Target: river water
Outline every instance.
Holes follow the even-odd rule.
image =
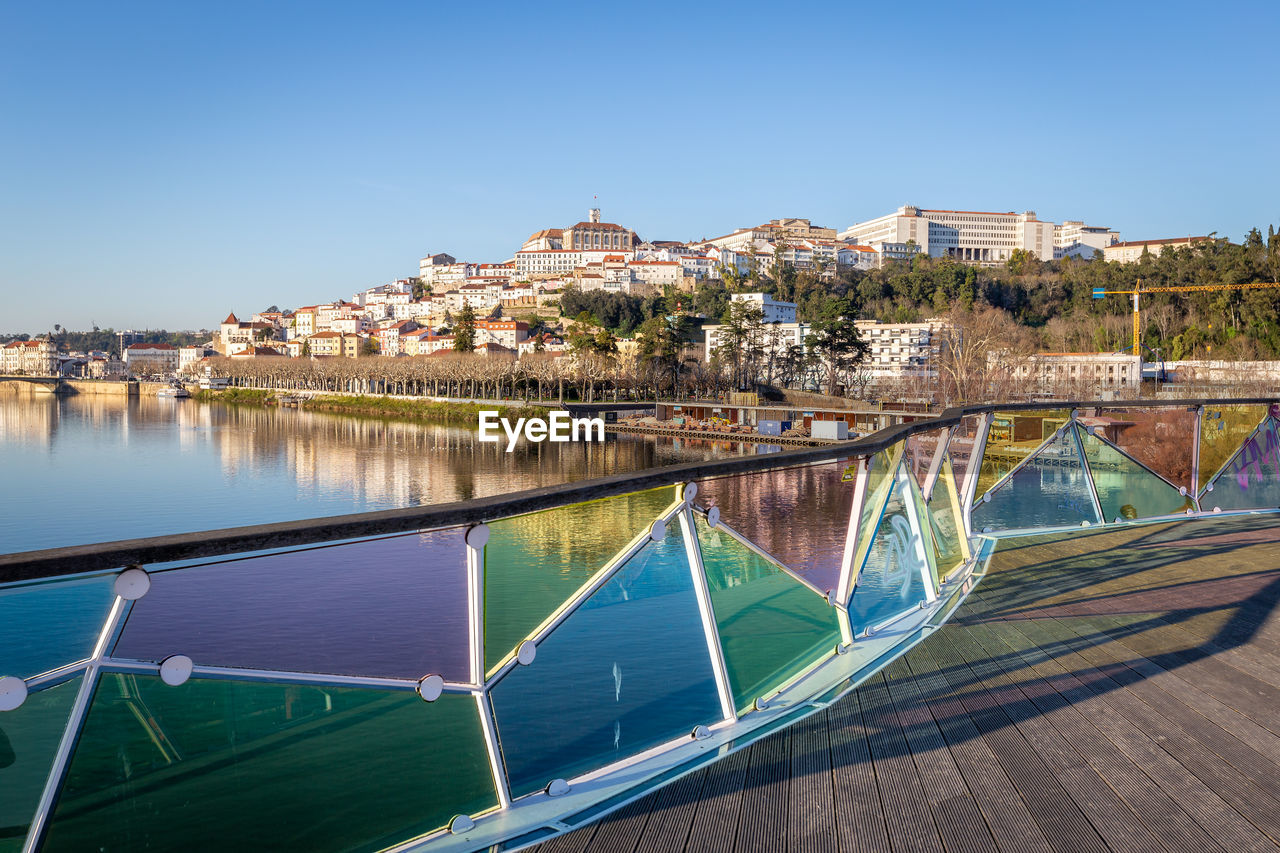
[[[472,429],[409,421],[166,399],[49,395],[0,398],[0,553],[463,500],[689,461],[756,452],[753,446],[729,442],[608,435],[606,443],[521,443],[509,454],[505,444],[480,443]]]

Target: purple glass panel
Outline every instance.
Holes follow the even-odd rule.
[[[717,506],[725,523],[777,559],[786,567],[822,592],[837,587],[853,501],[856,472],[855,460],[851,458],[828,463],[706,480],[698,484],[697,502],[704,507]]]
[[[908,470],[918,485],[923,486],[927,475],[943,434],[943,430],[936,430],[910,436],[906,440],[906,457]]]
[[[135,603],[113,655],[150,661],[181,653],[204,665],[415,679],[434,672],[453,682],[469,679],[465,547],[462,527],[154,573],[149,593]]]

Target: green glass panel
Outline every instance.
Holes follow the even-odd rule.
[[[0,713],[0,851],[21,851],[30,821],[36,810],[71,709],[82,681],[82,675],[69,681],[31,693],[22,705],[14,710]]]
[[[916,434],[907,438],[905,442],[905,452],[909,471],[918,485],[923,485],[934,458],[939,450],[944,430],[940,429]]]
[[[927,503],[935,560],[940,578],[944,579],[967,559],[967,551],[964,541],[962,517],[957,488],[955,482],[956,477],[949,458],[944,457],[937,481]]]
[[[1199,448],[1199,460],[1197,489],[1202,491],[1205,486],[1236,453],[1247,438],[1254,432],[1268,412],[1267,406],[1258,403],[1205,407],[1201,414]]]
[[[994,412],[988,433],[976,489],[974,493],[975,503],[1002,478],[1054,436],[1055,432],[1069,420],[1071,411],[1064,409],[1050,410]]]
[[[921,569],[928,565],[920,530],[911,521],[904,496],[910,479],[905,467],[889,479],[893,489],[876,524],[874,540],[865,560],[859,569],[853,594],[848,605],[849,618],[855,635],[915,607],[929,596]]]
[[[965,416],[952,429],[947,448],[947,453],[952,465],[954,476],[954,483],[958,495],[973,455],[982,427],[983,418],[979,415]],[[964,495],[960,495],[962,501]]]
[[[833,651],[842,639],[836,611],[826,600],[725,531],[710,528],[700,516],[696,521],[701,554],[735,705],[741,711]]]
[[[1239,509],[1275,508],[1280,505],[1280,440],[1274,419],[1268,417],[1243,444],[1240,450],[1209,485],[1201,499],[1202,508]]]
[[[861,565],[870,549],[873,536],[893,485],[893,477],[888,475],[895,470],[903,452],[903,443],[898,443],[887,450],[874,454],[869,460],[867,477],[866,496],[861,513],[856,543],[854,566]]]
[[[556,778],[569,779],[687,735],[698,725],[708,725],[723,717],[689,557],[679,523],[672,522],[661,541],[647,543],[541,641],[531,665],[512,667],[488,692],[512,795],[517,798],[537,791]]]
[[[485,666],[490,673],[515,648],[676,500],[675,487],[666,487],[543,511],[492,522],[485,552]]]
[[[1101,506],[1104,522],[1153,517],[1181,512],[1194,506],[1192,501],[1163,479],[1077,425],[1077,430]]]
[[[1085,468],[1082,452],[1074,429],[1067,428],[1049,441],[1024,464],[984,495],[971,509],[971,520],[975,530],[1002,530],[1081,526],[1082,522],[1100,523]]]
[[[44,850],[375,850],[442,827],[456,814],[476,814],[497,805],[475,698],[449,693],[428,704],[411,692],[193,679],[178,687],[166,686],[157,676],[102,674],[51,821]]]

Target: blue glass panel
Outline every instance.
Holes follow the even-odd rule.
[[[1083,520],[1095,525],[1099,520],[1084,466],[1083,457],[1073,429],[1062,429],[1020,468],[996,485],[973,506],[971,514],[974,531],[1046,527],[1079,526]]]
[[[858,633],[916,606],[927,597],[922,571],[929,571],[921,534],[910,521],[904,499],[908,489],[905,470],[899,469],[893,480],[889,497],[875,530],[875,535],[865,561],[860,570],[849,606],[849,615],[854,632]]]
[[[0,713],[0,851],[21,850],[30,820],[34,815],[83,676],[77,676],[70,681],[31,693],[23,704],[14,710]]]
[[[54,581],[0,589],[0,674],[27,678],[89,657],[104,626],[114,600],[113,586],[115,574],[72,580]]]
[[[155,660],[181,653],[204,665],[415,679],[432,672],[454,681],[469,680],[466,561],[462,527],[329,547],[275,554],[239,561],[154,573],[150,592],[135,603],[114,653],[116,657]]]
[[[1275,421],[1269,416],[1244,442],[1240,449],[1211,483],[1201,498],[1201,508],[1241,509],[1270,508],[1280,506],[1280,438],[1277,434]]]
[[[673,520],[663,541],[649,544],[539,644],[533,664],[515,667],[492,688],[490,695],[513,796],[521,796],[540,789],[554,778],[570,778],[691,732],[695,726],[720,720],[721,712],[704,631],[679,526]]]

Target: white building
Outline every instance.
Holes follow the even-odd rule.
[[[52,376],[58,374],[58,362],[56,346],[52,341],[45,339],[23,341],[11,341],[0,348],[0,372],[11,375],[31,375]]]
[[[1141,384],[1141,362],[1139,356],[1110,353],[1041,353],[1032,356],[1014,368],[1014,376],[1045,391],[1082,384],[1108,389],[1138,389]]]
[[[437,253],[420,259],[420,278],[427,280],[434,277],[435,273],[442,268],[456,265],[457,261],[454,257],[445,253]]]
[[[178,372],[186,372],[206,357],[214,357],[218,355],[217,350],[211,345],[202,343],[202,345],[183,347],[179,348],[178,367]]]
[[[780,353],[785,352],[790,346],[803,344],[812,333],[810,324],[800,322],[769,324],[766,328],[764,346],[774,348]],[[726,326],[719,324],[710,324],[702,326],[706,341],[704,357],[709,363],[715,354],[716,349],[721,345],[721,336]]]
[[[733,303],[751,303],[762,312],[764,323],[796,323],[797,304],[793,303],[774,300],[771,296],[763,293],[739,293],[729,295]]]
[[[131,372],[138,374],[168,374],[177,372],[180,356],[178,348],[166,343],[135,343],[125,349],[124,362]]]
[[[516,279],[525,280],[535,276],[552,276],[570,273],[582,263],[582,253],[578,251],[554,250],[541,250],[518,251],[515,261]]]
[[[634,280],[645,283],[658,289],[668,285],[674,286],[680,283],[684,275],[681,261],[636,261],[628,265]]]
[[[837,265],[840,270],[870,270],[880,267],[880,253],[870,246],[858,245],[842,245],[837,252]]]
[[[1148,252],[1153,256],[1159,256],[1167,248],[1186,248],[1201,243],[1208,242],[1210,238],[1202,236],[1181,238],[1119,242],[1108,246],[1103,249],[1104,259],[1108,261],[1114,261],[1122,263],[1132,263],[1140,260],[1144,252]]]
[[[932,377],[937,373],[936,360],[941,350],[941,344],[947,324],[939,319],[930,319],[920,323],[879,323],[872,321],[857,321],[856,325],[862,338],[869,346],[868,356],[862,367],[875,379],[899,379],[911,377]]]
[[[1089,226],[1080,221],[1066,221],[1054,228],[1054,258],[1059,259],[1067,256],[1093,259],[1095,251],[1102,251],[1119,241],[1119,234],[1105,226]]]
[[[946,257],[967,263],[992,266],[1006,262],[1016,248],[1031,252],[1042,260],[1054,258],[1054,223],[1038,220],[1033,210],[1020,213],[924,209],[905,205],[893,213],[852,226],[838,235],[842,241],[879,248],[880,244],[912,244],[932,257]]]

